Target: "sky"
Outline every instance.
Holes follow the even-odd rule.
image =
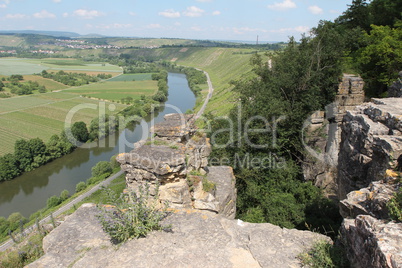
[[[257,37],[261,41],[287,41],[291,35],[299,39],[302,33],[308,33],[311,28],[317,25],[320,20],[333,20],[345,11],[353,0],[110,0],[106,1],[102,0],[0,0],[0,30],[31,30],[64,31],[74,32],[85,35],[93,33],[110,36],[145,37],[162,38],[160,37],[212,40],[234,40],[255,41]]]

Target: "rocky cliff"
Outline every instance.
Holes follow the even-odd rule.
[[[341,237],[348,250],[348,257],[358,267],[402,267],[402,224],[390,221],[388,213],[387,203],[393,197],[395,192],[402,187],[400,174],[393,169],[400,169],[402,154],[402,99],[393,98],[373,99],[371,103],[366,103],[345,114],[342,124],[342,136],[338,161],[338,173],[337,180],[340,203],[340,211],[344,219],[341,229]]]
[[[236,199],[235,178],[231,167],[208,167],[208,157],[211,151],[211,146],[207,137],[203,134],[195,131],[191,115],[170,114],[165,116],[165,121],[157,124],[151,129],[152,138],[136,143],[134,150],[129,153],[121,154],[116,158],[126,173],[126,183],[128,188],[137,189],[140,185],[151,184],[151,190],[159,186],[158,196],[161,203],[166,201],[171,208],[192,208],[212,211],[233,219],[236,212]]]
[[[348,74],[344,74],[338,86],[338,90],[334,102],[326,107],[325,111],[316,111],[305,123],[305,146],[309,153],[306,157],[303,167],[305,180],[313,181],[316,186],[324,190],[328,197],[336,199],[338,191],[336,181],[337,173],[339,147],[341,139],[341,126],[342,120],[347,111],[364,102],[364,81],[360,77]]]
[[[97,220],[96,216],[99,211],[94,204],[84,204],[58,227],[45,237],[43,244],[45,255],[37,261],[27,267],[31,268],[46,267],[52,268],[59,267],[114,267],[214,267],[270,267],[274,268],[283,267],[301,267],[300,262],[297,255],[310,248],[315,241],[322,240],[329,240],[329,238],[319,234],[306,231],[284,229],[271,224],[255,224],[229,219],[218,214],[204,210],[184,209],[175,209],[164,221],[168,224],[172,224],[172,232],[152,232],[147,237],[129,241],[119,246],[113,245]]]

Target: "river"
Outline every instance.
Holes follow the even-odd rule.
[[[196,98],[188,86],[187,80],[185,74],[173,73],[169,73],[168,78],[169,96],[164,108],[156,115],[154,119],[148,118],[142,120],[140,124],[133,125],[114,135],[109,136],[98,145],[86,146],[90,148],[78,148],[72,153],[45,165],[33,171],[24,174],[10,181],[4,182],[0,184],[0,216],[8,217],[12,212],[20,212],[23,216],[27,217],[34,212],[46,206],[46,200],[51,196],[60,194],[64,189],[68,190],[72,194],[74,193],[76,184],[81,181],[85,181],[91,177],[91,169],[98,161],[109,161],[112,156],[118,153],[131,151],[132,144],[148,135],[149,128],[151,124],[162,121],[165,114],[181,112],[184,113],[189,109],[193,108],[195,104]]]

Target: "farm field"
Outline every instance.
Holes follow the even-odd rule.
[[[157,81],[148,80],[140,81],[112,81],[108,80],[103,82],[95,83],[75,88],[72,88],[62,91],[80,95],[84,95],[87,97],[97,98],[103,100],[118,101],[129,96],[135,99],[140,99],[141,95],[149,96],[155,94],[157,90]]]
[[[60,90],[68,88],[69,86],[63,84],[58,82],[51,79],[44,78],[40,76],[36,75],[24,75],[24,81],[35,81],[39,83],[39,85],[44,86],[47,90],[48,92],[56,90]]]
[[[52,135],[60,133],[64,125],[66,117],[70,110],[78,105],[93,104],[98,105],[100,102],[96,100],[80,97],[75,94],[60,92],[54,92],[38,95],[34,95],[18,97],[0,100],[0,141],[0,155],[13,152],[14,148],[14,144],[16,140],[22,138],[29,139],[38,137],[47,142]],[[83,121],[88,124],[91,120],[99,115],[99,109],[84,108],[77,111],[72,118],[72,122]],[[128,106],[114,103],[116,108],[113,113],[117,112]],[[111,113],[107,108],[106,112]]]
[[[137,81],[152,80],[152,73],[139,73],[137,74],[122,74],[118,76],[112,78],[107,81],[133,81],[133,80]]]
[[[120,67],[106,63],[102,63],[86,62],[78,60],[72,59],[30,59],[8,58],[0,58],[0,75],[6,75],[17,74],[28,75],[36,73],[40,73],[42,70],[54,70],[77,71],[85,72],[108,73],[110,72],[115,73],[121,73],[122,71]]]

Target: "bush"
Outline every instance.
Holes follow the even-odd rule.
[[[108,189],[106,193],[114,209],[102,207],[102,212],[99,216],[99,219],[105,231],[110,235],[112,242],[117,243],[123,242],[133,238],[145,237],[150,231],[157,230],[171,230],[170,226],[161,225],[161,220],[167,216],[166,205],[161,209],[157,209],[157,203],[158,189],[153,197],[151,197],[148,183],[146,187],[139,187],[138,194],[133,191],[121,194],[118,198],[112,190]]]
[[[76,186],[76,191],[77,193],[82,191],[86,189],[87,186],[85,182],[79,182]]]
[[[98,177],[102,175],[106,175],[107,176],[111,174],[112,172],[112,168],[110,162],[106,161],[100,161],[91,169],[93,178],[94,177]]]
[[[400,191],[396,193],[395,193],[393,198],[391,198],[387,204],[387,207],[389,211],[390,218],[396,221],[402,222],[402,188],[398,190]]]
[[[63,190],[60,195],[60,199],[61,201],[62,202],[66,200],[70,197],[69,191],[67,190]]]
[[[325,241],[320,241],[314,244],[312,249],[305,253],[300,254],[299,257],[302,261],[303,267],[320,268],[345,267],[349,267],[349,263],[347,259],[345,254],[344,249],[336,245],[332,245]]]
[[[55,196],[51,196],[47,201],[47,208],[51,208],[56,206],[60,204],[62,201],[58,196],[54,195]]]

